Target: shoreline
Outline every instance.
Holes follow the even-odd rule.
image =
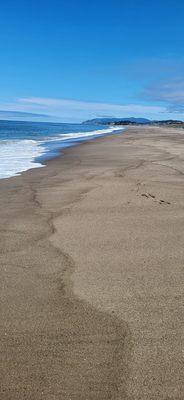
[[[104,139],[112,139],[115,135],[120,135],[128,131],[128,127],[122,129],[122,131],[115,133],[103,135],[88,140],[84,140],[79,143],[74,144],[63,148],[58,149],[58,154],[48,158],[42,161],[46,164],[42,165],[41,163],[39,167],[28,168],[30,169],[24,171],[20,171],[20,173],[21,174],[12,176],[5,178],[0,178],[0,185],[2,181],[6,181],[6,182],[10,180],[20,178],[26,174],[33,174],[40,171],[41,169],[45,169],[46,168],[53,162],[57,161],[58,157],[62,162],[62,157],[65,157],[70,150],[77,148],[84,145],[90,144],[90,143],[95,141],[99,142]]]
[[[52,135],[41,139],[41,135],[38,139],[33,138],[29,140],[25,138],[21,140],[17,139],[7,139],[5,149],[5,153],[2,152],[2,156],[0,172],[0,179],[7,179],[15,176],[19,176],[23,173],[31,169],[44,167],[47,161],[59,156],[64,149],[76,146],[88,141],[93,140],[99,137],[104,137],[121,132],[126,128],[122,127],[118,127],[104,126],[103,130],[100,125],[97,130],[91,130],[91,127],[88,127],[89,131],[74,132],[72,133],[69,132]],[[12,153],[18,155],[18,157],[12,158]],[[24,157],[24,152],[26,152],[26,157]]]
[[[104,134],[98,137],[96,137],[86,140],[84,139],[78,142],[73,142],[73,144],[69,146],[62,148],[61,148],[57,150],[58,154],[48,158],[49,159],[42,160],[45,162],[45,166],[44,167],[46,167],[48,166],[50,162],[57,160],[57,158],[63,157],[71,149],[87,144],[89,144],[94,141],[99,141],[108,138],[110,139],[116,135],[120,135],[125,132],[128,128],[123,128],[121,132],[121,130],[118,132],[114,131],[114,133]],[[21,173],[21,174],[31,170],[31,171],[35,169],[33,168],[30,169]],[[38,168],[42,168],[42,167],[38,167]]]
[[[20,400],[27,399],[100,400],[105,399],[130,400],[182,399],[184,376],[181,366],[182,360],[181,348],[182,344],[183,259],[184,255],[183,214],[184,137],[182,131],[174,128],[142,127],[131,127],[120,133],[97,138],[63,150],[60,156],[48,161],[46,168],[36,168],[24,172],[19,176],[0,180],[1,256],[2,311],[0,344],[2,359],[0,371],[2,377],[1,400]]]

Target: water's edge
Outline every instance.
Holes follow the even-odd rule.
[[[126,128],[122,127],[109,127],[109,126],[98,129],[92,130],[92,128],[86,126],[84,131],[79,132],[75,131],[71,132],[53,133],[44,135],[44,131],[38,134],[33,131],[28,137],[28,132],[21,134],[19,139],[19,133],[11,135],[4,134],[3,139],[1,139],[2,135],[0,130],[0,179],[6,179],[15,176],[21,175],[21,173],[33,168],[40,168],[45,166],[47,161],[60,155],[62,150],[69,147],[78,145],[78,144],[101,137],[119,133]]]

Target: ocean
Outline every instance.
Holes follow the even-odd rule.
[[[45,165],[45,161],[58,155],[63,148],[76,145],[82,141],[86,141],[94,138],[100,136],[108,135],[123,129],[122,127],[118,127],[94,125],[62,123],[25,122],[11,121],[0,121],[0,179],[8,178],[13,176],[20,175],[22,172],[32,168],[42,167]]]

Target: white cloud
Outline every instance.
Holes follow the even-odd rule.
[[[45,98],[33,97],[26,98],[22,98],[18,99],[18,103],[21,108],[35,112],[38,108],[40,113],[43,111],[50,115],[54,115],[58,117],[66,118],[71,117],[79,119],[92,118],[101,115],[112,115],[115,117],[137,116],[150,116],[161,113],[165,112],[165,107],[146,105],[131,104],[125,105],[105,103],[91,102],[87,102],[83,101],[62,99]]]
[[[65,121],[81,121],[87,119],[104,116],[123,117],[129,117],[133,116],[137,117],[160,118],[168,117],[168,112],[165,106],[146,105],[138,104],[115,104],[95,102],[88,102],[75,100],[61,99],[50,98],[34,97],[28,97],[26,98],[18,98],[15,102],[4,104],[0,104],[0,110],[19,111],[23,112],[40,113],[49,115],[51,119],[55,119]]]
[[[143,93],[145,98],[151,99],[151,100],[155,101],[164,102],[165,104],[169,104],[169,107],[176,110],[182,106],[183,106],[184,98],[184,80],[183,78],[180,78],[172,80],[165,82],[159,82],[151,85],[146,88],[145,89]]]

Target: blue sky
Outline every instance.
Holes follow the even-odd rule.
[[[183,51],[184,33],[184,0],[162,0],[158,1],[132,0],[97,0],[90,1],[78,0],[54,0],[50,1],[46,0],[7,0],[1,3],[0,18],[0,117],[17,118],[22,115],[22,119],[30,119],[72,121],[80,121],[84,119],[105,116],[114,116],[118,117],[139,116],[162,119],[167,118],[184,119],[184,55]],[[30,117],[25,113],[33,113]]]

